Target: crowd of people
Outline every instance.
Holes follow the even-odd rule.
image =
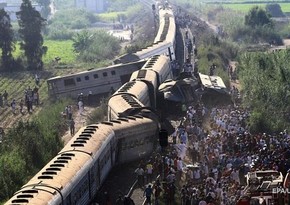
[[[28,113],[31,113],[33,110],[33,106],[37,106],[40,104],[39,95],[39,79],[37,78],[35,87],[33,89],[29,86],[28,88],[24,90],[24,96],[17,101],[15,98],[10,98],[9,100],[9,93],[5,90],[3,94],[1,92],[0,95],[0,108],[9,107],[11,107],[11,112],[12,110],[13,114],[17,114],[17,112],[15,111],[19,110],[19,113],[23,115],[25,114],[24,110],[24,106],[25,106]]]
[[[144,197],[146,197],[148,204],[159,204],[161,199],[167,205],[174,204],[179,200],[179,204],[186,205],[195,205],[218,204],[222,205],[235,204],[245,194],[244,189],[246,185],[246,180],[245,176],[249,171],[260,170],[275,170],[283,173],[284,177],[290,168],[290,136],[286,130],[274,135],[270,135],[265,133],[255,134],[251,134],[248,129],[247,120],[250,114],[247,110],[234,106],[222,107],[224,108],[200,109],[201,113],[194,107],[190,106],[187,111],[184,119],[180,121],[175,131],[171,136],[171,142],[166,155],[160,154],[153,155],[147,163],[141,162],[135,172],[138,177],[139,186],[144,189]],[[201,126],[199,118],[205,115],[209,117],[209,128],[206,130]],[[158,175],[159,179],[155,180]]]

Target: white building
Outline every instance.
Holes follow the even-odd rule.
[[[75,6],[78,8],[83,8],[89,11],[99,13],[104,12],[105,8],[105,1],[103,0],[75,0]]]

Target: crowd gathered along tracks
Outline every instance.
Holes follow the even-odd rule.
[[[115,169],[103,187],[102,191],[110,191],[110,196],[113,203],[117,200],[117,198],[124,195],[129,196],[134,200],[135,204],[145,204],[144,195],[144,189],[150,184],[154,187],[163,180],[162,190],[160,198],[152,197],[155,204],[157,199],[160,199],[161,204],[190,204],[208,203],[225,205],[236,204],[247,190],[243,188],[247,185],[245,177],[246,172],[258,169],[271,169],[281,171],[285,174],[290,167],[289,156],[290,135],[285,131],[281,132],[279,136],[264,135],[253,135],[249,133],[245,122],[250,114],[247,110],[241,109],[237,104],[226,107],[216,107],[211,110],[205,107],[202,108],[204,112],[203,123],[198,129],[203,131],[199,134],[192,132],[192,126],[196,128],[195,122],[196,118],[188,114],[192,108],[187,109],[187,113],[182,120],[172,122],[179,125],[185,120],[184,127],[176,129],[181,133],[183,128],[188,133],[187,150],[186,155],[183,161],[183,168],[181,174],[175,165],[175,157],[180,157],[179,148],[175,144],[174,135],[170,140],[170,146],[166,153],[162,153],[158,147],[150,158],[135,162]],[[144,184],[140,187],[137,183],[135,169],[141,165],[146,171],[146,165],[154,162],[151,160],[159,157],[163,160],[163,169],[161,172],[155,171],[154,179]],[[194,67],[194,55],[188,55],[188,39],[194,39],[188,27],[180,29],[178,33],[182,38],[183,46],[177,45],[180,50],[176,52],[177,60],[181,52],[185,63],[186,59],[192,56],[191,61]],[[173,194],[173,203],[170,198],[171,191],[166,184],[170,181],[171,175],[175,170],[175,194]],[[269,156],[273,151],[284,160],[276,159],[270,160]],[[164,176],[164,169],[167,165],[169,170],[172,164],[173,171]],[[277,153],[271,143],[274,143],[279,151]],[[242,139],[243,137],[254,143],[248,143]],[[194,168],[199,166],[199,171]],[[182,138],[178,138],[179,143]],[[190,170],[193,166],[194,170]],[[262,156],[259,156],[262,151]]]
[[[101,204],[100,199],[104,201],[104,198],[109,197],[113,205],[120,196],[124,197],[127,196],[133,200],[136,205],[142,205],[146,204],[146,199],[144,196],[144,190],[148,184],[153,184],[157,180],[161,178],[161,174],[154,174],[154,177],[152,181],[148,181],[145,179],[148,183],[141,186],[139,186],[137,178],[135,171],[140,165],[140,160],[127,164],[123,165],[114,168],[104,183],[98,195],[96,200]],[[188,45],[189,41],[194,42],[194,38],[191,32],[186,23],[186,18],[182,16],[182,19],[179,23],[177,27],[176,38],[176,56],[179,68],[181,70],[183,65],[189,57],[192,63],[194,63],[195,57],[193,52],[188,52]],[[157,154],[160,153],[160,147],[158,146],[152,156],[148,158],[141,160],[141,164],[146,163],[150,159],[151,159],[161,155]],[[175,126],[181,122],[174,120],[172,122]],[[174,150],[173,146],[171,150]]]

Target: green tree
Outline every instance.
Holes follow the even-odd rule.
[[[0,47],[2,50],[2,54],[1,59],[2,57],[2,62],[4,70],[9,70],[12,68],[13,62],[14,61],[13,58],[12,53],[14,49],[13,34],[12,26],[10,20],[10,18],[6,11],[4,9],[0,9],[0,31],[1,29],[0,36]]]
[[[252,27],[250,28],[255,28],[261,26],[268,26],[273,27],[273,23],[270,18],[270,16],[263,8],[256,6],[254,7],[253,7],[245,17],[245,25]]]
[[[37,2],[38,2],[41,7],[42,5],[41,13],[43,18],[48,19],[49,15],[51,14],[51,10],[50,6],[51,2],[50,0],[37,0]]]
[[[85,30],[78,33],[73,37],[73,43],[74,51],[79,54],[79,58],[81,61],[88,62],[97,63],[105,59],[111,59],[117,55],[118,55],[121,47],[120,48],[120,43],[118,39],[112,36],[105,31],[103,30],[98,30],[95,32],[89,32]]]
[[[111,59],[118,55],[121,47],[120,46],[120,41],[116,38],[106,32],[106,31],[102,30],[98,30],[91,35],[92,42],[89,45],[87,49],[86,49],[81,53],[80,54],[79,59],[85,62],[88,62],[97,63],[103,60],[104,59]]]
[[[24,52],[27,59],[28,69],[31,70],[41,70],[43,67],[42,57],[45,53],[45,49],[43,46],[43,39],[41,31],[44,26],[45,20],[41,16],[39,12],[34,8],[29,0],[23,0],[23,3],[21,4],[20,11],[16,13],[18,19],[19,27],[19,32],[20,36],[23,41],[20,43],[20,47]]]
[[[77,53],[81,53],[87,49],[89,47],[93,40],[92,41],[93,34],[89,33],[87,30],[83,30],[83,31],[76,33],[73,37],[73,43],[74,51]]]
[[[239,66],[240,78],[242,85],[244,97],[245,95],[244,105],[251,108],[253,112],[250,118],[250,127],[253,132],[279,132],[289,126],[290,96],[290,91],[289,87],[290,83],[290,70],[288,66],[290,62],[290,51],[277,52],[269,54],[263,53],[248,53],[242,56]]]

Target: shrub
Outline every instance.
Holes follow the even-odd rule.
[[[97,32],[92,33],[91,44],[86,47],[86,49],[80,52],[79,59],[86,62],[94,62],[96,63],[101,61],[104,59],[111,59],[116,56],[119,52],[121,48],[120,43],[118,39],[108,34],[106,31],[102,30],[95,31]]]
[[[72,37],[74,34],[74,32],[68,29],[64,28],[50,28],[47,36],[47,39],[56,40],[68,40],[72,39]]]
[[[50,30],[54,29],[53,28],[57,29],[61,28],[70,29],[78,29],[85,28],[98,21],[99,19],[97,16],[90,12],[86,11],[82,9],[67,9],[69,10],[64,10],[61,12],[57,12],[53,18],[48,22]]]
[[[107,98],[103,98],[100,103],[100,105],[88,116],[89,122],[88,120],[88,124],[94,124],[98,122],[100,122],[106,120],[107,120],[107,112],[108,108],[107,103],[108,99]]]
[[[67,128],[65,120],[61,118],[60,112],[64,110],[64,108],[70,101],[64,100],[54,104],[50,104],[48,108],[41,111],[37,117],[30,122],[23,122],[21,121],[6,133],[1,145],[0,162],[0,201],[9,198],[16,191],[30,178],[52,158],[56,155],[63,145],[60,137]]]

